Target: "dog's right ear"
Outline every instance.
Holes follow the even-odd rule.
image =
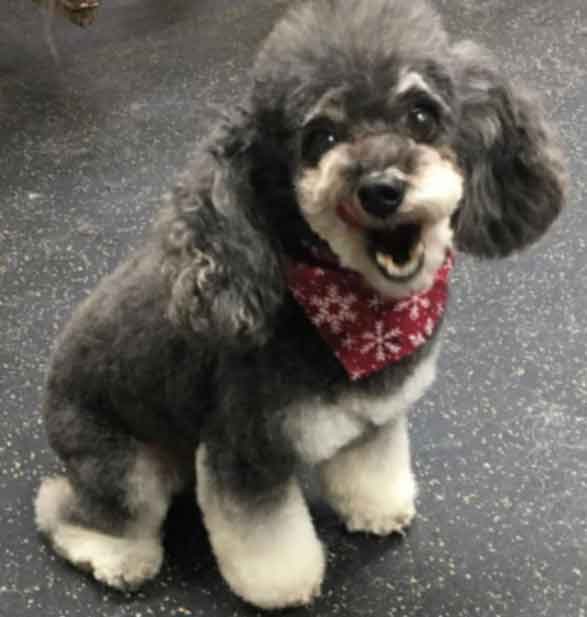
[[[225,122],[179,180],[164,209],[157,228],[164,247],[164,269],[170,284],[171,296],[168,309],[169,318],[178,326],[228,346],[241,348],[261,344],[270,336],[274,318],[284,296],[284,284],[279,255],[272,243],[265,222],[259,212],[255,192],[251,184],[251,165],[258,145],[255,124],[244,112]]]

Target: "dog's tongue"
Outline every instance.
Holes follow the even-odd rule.
[[[364,229],[364,227],[358,219],[354,215],[351,208],[349,208],[346,204],[342,203],[337,206],[337,215],[348,225],[356,229]]]

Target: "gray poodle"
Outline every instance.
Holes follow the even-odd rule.
[[[564,203],[564,169],[541,111],[531,97],[510,84],[494,61],[472,42],[450,42],[437,13],[423,0],[317,0],[294,7],[273,31],[259,53],[245,103],[217,126],[167,199],[155,228],[140,250],[103,280],[76,312],[57,342],[48,375],[44,413],[50,443],[64,464],[67,475],[44,480],[35,503],[38,527],[58,554],[112,588],[133,589],[157,575],[162,562],[161,528],[173,496],[193,484],[195,455],[197,497],[220,571],[233,591],[250,604],[269,609],[308,604],[320,593],[326,557],[295,475],[300,462],[317,465],[324,497],[350,530],[384,535],[405,530],[415,515],[416,482],[411,468],[406,413],[433,381],[453,255],[457,249],[482,257],[504,257],[539,239],[556,217]]]

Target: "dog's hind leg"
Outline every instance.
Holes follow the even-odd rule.
[[[163,553],[160,530],[174,491],[179,486],[174,471],[157,451],[136,441],[119,429],[70,408],[54,412],[48,426],[51,443],[63,459],[67,469],[67,475],[45,479],[40,487],[35,504],[37,525],[57,553],[78,568],[92,573],[96,579],[109,586],[123,590],[135,589],[158,573],[162,564]],[[50,430],[61,426],[62,431]]]
[[[360,531],[382,535],[403,531],[411,522],[415,514],[415,503],[417,487],[412,470],[406,417],[402,416],[358,443],[345,448],[321,466],[320,472],[323,495],[344,521],[349,531]]]
[[[201,445],[197,454],[197,496],[218,566],[231,589],[244,600],[263,609],[277,609],[308,604],[319,594],[325,567],[325,553],[314,529],[310,515],[297,480],[293,477],[268,491],[246,493],[222,481],[208,459],[206,446]],[[229,471],[244,479],[252,470],[244,470],[241,465],[239,470]]]

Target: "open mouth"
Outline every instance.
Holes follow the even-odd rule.
[[[382,275],[389,280],[396,282],[404,282],[416,276],[421,270],[424,264],[425,256],[425,248],[422,238],[422,226],[416,222],[401,223],[392,228],[379,229],[370,229],[357,212],[358,208],[351,203],[341,203],[337,209],[337,214],[346,224],[367,234],[369,254]]]
[[[393,281],[402,282],[415,277],[420,271],[424,265],[425,249],[422,239],[421,226],[415,223],[405,223],[388,230],[369,230],[369,251],[380,272],[387,278]]]

